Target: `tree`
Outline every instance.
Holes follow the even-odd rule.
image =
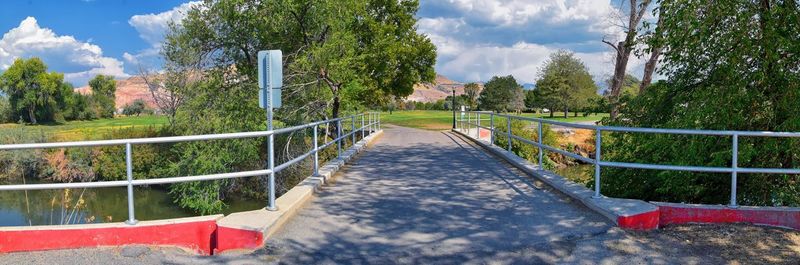
[[[255,56],[259,50],[279,49],[284,52],[285,85],[284,90],[284,108],[276,114],[283,120],[307,120],[311,118],[340,117],[343,91],[349,88],[364,88],[355,103],[363,105],[388,102],[392,97],[404,98],[413,92],[413,85],[421,81],[430,81],[434,79],[435,47],[427,37],[416,32],[417,1],[390,1],[382,0],[360,1],[332,1],[282,0],[251,2],[221,0],[206,2],[188,12],[180,27],[174,27],[167,35],[164,51],[167,62],[179,65],[203,65],[205,75],[215,75],[228,87],[246,90],[248,98],[238,102],[243,107],[258,108],[254,96],[257,90],[255,85],[257,64]],[[199,56],[181,56],[188,51]],[[350,105],[354,108],[363,106]]]
[[[478,100],[479,108],[483,110],[490,110],[500,112],[506,112],[512,110],[518,110],[520,106],[517,101],[523,100],[524,96],[517,99],[515,98],[522,95],[516,91],[522,89],[513,76],[509,75],[501,77],[493,76],[484,86],[484,88],[480,95]]]
[[[143,99],[136,99],[131,103],[127,105],[123,108],[123,114],[127,116],[135,115],[138,116],[144,112],[146,108],[146,105]]]
[[[630,0],[628,5],[622,4],[619,9],[623,12],[627,11],[625,24],[621,25],[625,34],[625,38],[616,44],[604,39],[602,41],[612,47],[616,54],[614,72],[612,82],[610,89],[610,96],[612,107],[611,118],[616,119],[619,112],[616,103],[619,97],[623,79],[626,73],[628,62],[632,51],[634,50],[640,25],[643,17],[652,0]]]
[[[62,92],[63,74],[52,72],[47,73],[47,66],[38,58],[34,57],[30,59],[16,59],[12,65],[0,76],[0,87],[8,97],[14,117],[26,118],[29,123],[36,124],[40,121],[52,121],[58,109],[57,95]]]
[[[712,5],[702,0],[662,1],[659,6],[663,27],[664,54],[658,71],[668,79],[653,84],[640,95],[623,107],[624,118],[609,122],[610,125],[644,127],[719,130],[776,131],[800,131],[800,69],[800,9],[796,0],[774,0],[722,1]],[[636,198],[647,200],[700,203],[729,203],[730,177],[724,174],[610,168],[602,172],[604,193],[610,196]],[[637,163],[652,163],[714,167],[730,167],[732,162],[731,137],[674,135],[613,134],[604,159]],[[764,174],[749,174],[738,180],[737,198],[740,202],[752,205],[800,206],[800,193],[797,188],[798,175]],[[738,164],[753,168],[797,168],[800,164],[800,141],[793,139],[766,137],[739,137]]]
[[[536,98],[536,94],[535,90],[526,90],[525,92],[525,96],[524,103],[525,107],[529,109],[533,109],[537,107]]]
[[[161,50],[169,73],[182,73],[190,76],[178,79],[173,84],[188,83],[190,88],[164,86],[179,99],[172,128],[176,134],[190,134],[261,130],[265,128],[264,110],[259,108],[257,100],[257,53],[262,50],[280,49],[284,54],[283,107],[276,110],[276,118],[288,125],[340,116],[342,111],[362,111],[368,106],[377,106],[411,94],[415,83],[434,80],[435,47],[428,38],[416,31],[417,1],[357,0],[333,1],[283,0],[250,1],[219,0],[205,1],[189,10],[180,24],[171,25]],[[197,156],[209,156],[209,160],[200,165],[190,165],[178,160],[171,166],[175,175],[218,173],[222,170],[263,168],[263,158],[259,148],[260,138],[220,143],[188,143],[175,146],[175,152],[187,160],[197,160]],[[169,186],[180,205],[202,212],[214,211],[220,207],[223,194],[241,180],[177,184]],[[304,152],[286,147],[277,159],[292,158]],[[293,133],[277,143],[303,138]],[[325,131],[327,137],[336,137],[334,129]],[[158,90],[161,82],[149,82],[151,86]],[[196,82],[191,81],[192,74],[203,77]]]
[[[547,107],[551,110],[551,118],[556,107],[564,110],[564,117],[566,118],[570,109],[577,111],[589,107],[589,99],[597,94],[597,88],[585,65],[570,52],[562,50],[551,54],[545,65],[540,71],[536,86],[534,98],[538,101],[539,105]]]
[[[480,86],[476,83],[472,82],[474,83],[469,83],[464,86],[464,92],[467,98],[469,106],[471,109],[475,107],[477,103],[477,99],[479,95],[480,91]]]
[[[97,116],[103,118],[113,118],[115,110],[115,102],[116,82],[112,76],[98,75],[88,82],[92,92],[91,100],[94,101],[94,107],[96,108]]]
[[[641,94],[652,82],[652,76],[656,70],[657,64],[664,50],[662,42],[663,30],[663,20],[659,14],[655,27],[655,29],[645,35],[645,42],[648,48],[643,51],[651,53],[644,66],[643,75],[639,88],[638,94]],[[644,24],[648,28],[652,25],[649,23]]]

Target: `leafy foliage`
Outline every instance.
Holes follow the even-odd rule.
[[[533,105],[537,105],[551,110],[551,114],[555,109],[563,109],[566,116],[570,109],[575,110],[580,110],[588,108],[590,99],[597,97],[597,88],[592,78],[584,64],[570,52],[561,50],[552,54],[540,72],[540,76],[536,83],[536,88],[533,97]]]
[[[115,110],[115,103],[116,81],[110,76],[98,75],[88,82],[92,90],[91,100],[93,101],[94,110],[98,117],[105,118],[113,118]]]
[[[524,107],[522,91],[522,87],[518,84],[513,76],[509,75],[501,77],[494,76],[487,82],[478,100],[479,108],[483,110],[491,110],[500,112],[515,111],[521,111]]]
[[[141,99],[136,99],[130,104],[126,105],[123,109],[123,115],[129,116],[134,115],[138,116],[146,111],[147,108],[145,102]]]
[[[669,80],[654,84],[623,108],[622,119],[607,122],[614,125],[643,127],[730,130],[800,131],[800,97],[800,24],[800,10],[796,1],[726,1],[710,5],[705,1],[691,0],[687,1],[663,1],[660,7],[664,30],[662,41],[665,48],[662,72]],[[730,192],[730,176],[723,174],[667,172],[611,168],[603,172],[603,190],[607,195],[683,202],[726,203]],[[731,137],[666,135],[614,134],[604,155],[606,160],[700,166],[730,167],[732,159]],[[738,180],[739,203],[753,205],[800,205],[800,191],[797,187],[798,175],[741,174]],[[738,167],[797,168],[800,164],[800,143],[795,139],[740,137]]]
[[[52,72],[47,72],[47,66],[38,58],[26,59],[16,59],[12,65],[0,76],[0,87],[3,91],[8,96],[14,115],[25,119],[25,121],[35,124],[41,121],[53,121],[55,113],[58,105],[56,100],[60,95],[63,82],[63,74]]]

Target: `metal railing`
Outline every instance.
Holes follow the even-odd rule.
[[[505,132],[508,142],[507,150],[511,153],[511,139],[538,147],[538,166],[542,170],[543,150],[554,152],[590,164],[594,164],[594,198],[601,197],[600,186],[600,177],[601,167],[610,167],[657,170],[721,173],[731,173],[731,190],[729,207],[738,207],[737,200],[737,173],[791,174],[800,174],[800,169],[790,168],[750,168],[738,166],[738,140],[740,136],[753,137],[767,137],[800,138],[800,132],[741,131],[723,130],[669,129],[608,126],[569,123],[537,118],[517,116],[490,112],[464,111],[461,116],[467,116],[458,120],[456,129],[466,133],[470,137],[471,130],[476,130],[476,139],[480,138],[480,128],[489,130],[491,134],[490,145],[494,145],[497,130],[494,123],[495,117],[504,117],[508,126]],[[689,166],[604,161],[601,156],[603,131],[610,132],[664,134],[689,135],[724,136],[732,137],[732,148],[731,167]],[[548,124],[572,128],[591,130],[595,130],[595,154],[594,158],[585,157],[542,143],[542,132],[543,124]],[[538,132],[536,141],[520,137],[513,134],[511,124],[513,120],[519,120],[535,122],[538,124]],[[480,122],[480,114],[489,115],[490,126],[483,126]]]
[[[337,158],[342,156],[342,141],[352,136],[352,142],[355,146],[356,134],[360,132],[362,138],[381,129],[380,113],[374,112],[368,112],[359,114],[273,130],[263,131],[167,137],[124,139],[88,141],[16,144],[10,144],[0,145],[0,151],[34,149],[89,147],[125,145],[127,180],[86,182],[0,185],[0,191],[87,188],[122,187],[127,185],[128,219],[126,223],[132,225],[136,224],[133,187],[136,186],[227,179],[269,175],[267,210],[277,210],[275,203],[275,174],[313,155],[313,169],[314,175],[319,175],[319,151],[336,143],[337,147]],[[133,171],[132,154],[134,145],[167,143],[263,137],[269,137],[270,142],[274,143],[274,136],[310,128],[313,128],[313,149],[279,165],[269,164],[266,169],[215,174],[149,179],[133,179]],[[337,138],[331,140],[319,145],[318,139],[319,127],[324,125],[328,130],[332,123],[336,123],[337,133]],[[349,121],[351,125],[350,132],[343,134],[342,129],[342,121]],[[356,128],[356,124],[360,119],[361,127]],[[267,155],[273,159],[274,151]]]

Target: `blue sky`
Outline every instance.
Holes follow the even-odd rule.
[[[612,59],[609,48],[600,42],[602,38],[612,39],[619,34],[612,18],[615,10],[611,0],[421,0],[418,31],[428,35],[438,48],[437,72],[458,81],[487,81],[491,76],[513,74],[522,84],[535,82],[537,71],[549,53],[559,49],[570,49],[585,62],[597,80],[606,78],[610,73]],[[6,69],[17,57],[41,56],[53,71],[65,72],[65,78],[77,86],[85,85],[88,79],[97,74],[107,74],[122,78],[137,74],[140,68],[157,69],[159,64],[158,49],[168,22],[181,19],[182,15],[193,3],[186,1],[163,0],[155,1],[108,0],[68,0],[56,1],[29,0],[25,1],[6,1],[0,13],[0,71]],[[641,67],[641,60],[633,59],[629,70],[636,72]]]

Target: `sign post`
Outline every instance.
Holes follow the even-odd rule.
[[[259,89],[259,106],[266,109],[267,113],[267,131],[273,131],[273,108],[279,108],[281,105],[282,71],[282,52],[279,50],[271,50],[267,51],[258,51],[258,79]],[[275,183],[274,160],[274,134],[270,134],[268,138],[268,168],[270,171],[268,182],[268,204],[266,209],[270,211],[276,211],[277,207],[275,203]]]

